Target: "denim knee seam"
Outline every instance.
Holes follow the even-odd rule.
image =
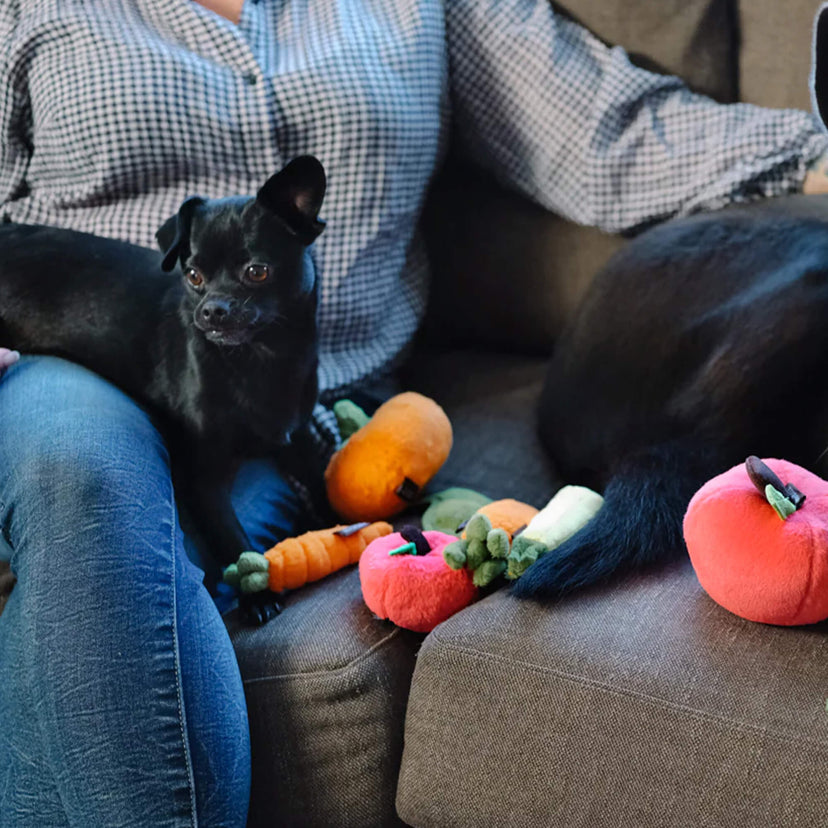
[[[195,780],[190,749],[186,729],[186,712],[184,702],[180,657],[177,612],[176,564],[176,531],[177,521],[175,500],[172,494],[169,500],[171,512],[170,529],[170,561],[172,581],[172,623],[175,671],[176,690],[179,712],[179,723],[184,754],[186,763],[192,816],[191,823],[193,828],[197,828],[198,821],[196,804]]]

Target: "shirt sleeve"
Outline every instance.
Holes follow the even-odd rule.
[[[721,207],[732,202],[799,191],[809,164],[828,149],[828,139],[815,117],[805,111],[768,109],[748,104],[721,104],[688,90],[679,78],[651,73],[632,64],[623,49],[608,47],[581,26],[554,12],[549,0],[445,0],[454,147],[460,155],[484,167],[503,184],[571,220],[612,232],[632,231],[668,217]]]
[[[18,4],[14,2],[0,3],[0,208],[12,199],[23,188],[31,150],[31,111],[26,83],[26,58],[18,55],[15,46],[15,35],[18,18]]]

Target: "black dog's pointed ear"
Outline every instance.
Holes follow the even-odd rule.
[[[162,260],[162,269],[166,272],[172,271],[179,257],[184,257],[189,254],[189,244],[190,230],[193,214],[196,208],[204,203],[204,199],[199,197],[191,197],[183,202],[177,213],[165,221],[156,233],[156,240],[164,256]]]
[[[315,157],[308,155],[297,157],[287,164],[281,171],[270,178],[259,191],[256,198],[261,205],[281,218],[292,232],[296,234],[304,244],[308,245],[314,241],[325,227],[325,222],[318,218],[326,188],[326,178],[323,166]]]
[[[811,98],[813,111],[822,121],[823,125],[828,126],[828,2],[821,6],[816,15],[814,26],[811,77]]]

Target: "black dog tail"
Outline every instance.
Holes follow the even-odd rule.
[[[702,484],[721,469],[708,452],[701,453],[698,444],[669,443],[629,456],[618,464],[604,492],[604,503],[594,518],[581,530],[560,546],[544,555],[515,582],[512,590],[518,597],[550,602],[576,590],[607,581],[614,576],[676,558],[685,551],[682,530],[683,517],[690,498]]]

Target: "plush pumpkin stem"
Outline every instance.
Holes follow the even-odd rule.
[[[784,521],[792,512],[785,514],[787,507],[782,505],[780,498],[787,501],[795,511],[803,506],[806,499],[805,495],[791,483],[784,483],[769,466],[756,456],[748,456],[744,464],[749,478],[754,485],[766,498]],[[776,494],[768,493],[770,487]]]
[[[350,400],[345,399],[337,402],[333,405],[333,411],[336,417],[341,439],[343,443],[349,439],[353,434],[369,422],[370,418],[363,409]]]
[[[415,548],[415,554],[420,555],[427,555],[431,550],[431,546],[428,540],[420,529],[412,525],[408,525],[400,528],[400,533],[404,540],[414,544]]]
[[[414,504],[419,498],[420,492],[420,488],[418,484],[406,476],[402,483],[396,488],[395,493],[399,498],[408,503]]]

